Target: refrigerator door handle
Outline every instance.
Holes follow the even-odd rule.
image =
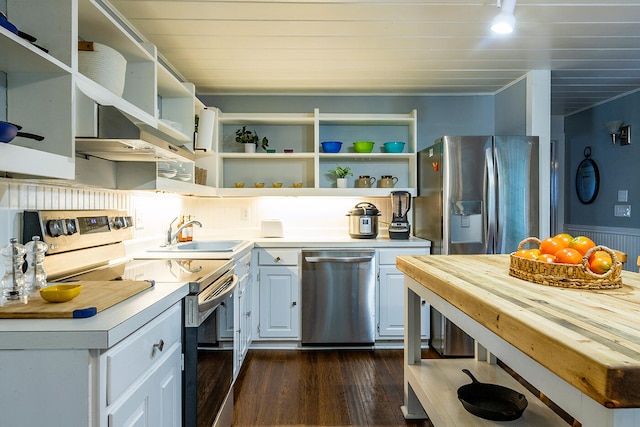
[[[494,241],[497,232],[496,191],[496,175],[492,144],[485,148],[485,177],[483,201],[485,208],[485,225],[484,252],[489,254],[494,253],[495,242]]]

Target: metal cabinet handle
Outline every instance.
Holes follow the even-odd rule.
[[[280,262],[281,260],[281,259],[279,256],[275,258],[275,262]]]
[[[161,352],[162,352],[164,347],[164,343],[163,339],[160,339],[159,343],[153,344],[152,351],[152,356],[156,355],[155,354],[156,349],[157,349]]]
[[[297,304],[296,300],[295,302],[294,300],[292,303],[292,306],[296,306]]]
[[[305,261],[309,263],[337,262],[338,263],[352,263],[369,262],[374,258],[371,256],[365,256],[363,257],[305,257]]]

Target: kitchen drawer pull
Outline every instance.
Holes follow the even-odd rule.
[[[281,260],[281,259],[279,256],[275,258],[275,262],[280,262]]]
[[[162,352],[164,347],[164,343],[163,339],[160,339],[159,343],[153,344],[152,355],[153,357],[155,354],[156,349],[157,349],[161,352]]]
[[[293,305],[295,307],[297,304],[296,300],[295,302],[294,300],[292,303],[292,307]]]

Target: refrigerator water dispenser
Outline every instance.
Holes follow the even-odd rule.
[[[451,243],[482,243],[483,235],[482,201],[451,201],[450,230],[450,239]]]

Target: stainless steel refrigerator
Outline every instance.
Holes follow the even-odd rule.
[[[538,148],[538,137],[518,136],[446,136],[436,139],[435,144],[418,152],[418,196],[414,199],[413,222],[415,235],[430,240],[432,254],[490,254],[509,253],[516,250],[520,241],[529,236],[538,236],[538,189],[539,181]],[[445,356],[472,356],[474,344],[472,339],[438,312],[432,308],[430,346]]]

